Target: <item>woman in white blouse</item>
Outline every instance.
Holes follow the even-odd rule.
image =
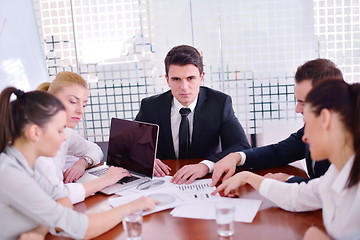
[[[143,197],[124,205],[100,213],[85,215],[72,210],[72,206],[63,188],[54,185],[40,175],[35,175],[33,168],[35,163],[40,156],[54,157],[65,139],[66,113],[64,106],[57,98],[45,92],[37,91],[25,93],[12,87],[3,89],[0,95],[0,113],[2,120],[0,127],[0,226],[0,239],[5,240],[22,239],[44,239],[48,230],[53,234],[78,239],[93,238],[107,231],[118,224],[126,214],[136,211],[155,208],[155,203],[152,199]],[[12,94],[16,95],[17,99],[10,102]]]
[[[317,239],[327,239],[332,238],[341,239],[359,232],[360,228],[360,123],[360,84],[349,84],[338,79],[332,79],[315,86],[306,97],[304,112],[305,129],[303,140],[310,145],[311,156],[314,160],[329,159],[332,164],[324,176],[306,183],[296,184],[289,184],[266,178],[247,171],[240,172],[225,181],[216,189],[214,193],[224,190],[225,195],[236,195],[238,187],[247,183],[259,190],[261,195],[269,199],[285,210],[294,211],[310,211],[322,208],[324,224],[327,230],[327,234],[313,228],[304,236],[308,239],[315,235]]]
[[[125,176],[130,176],[127,170],[121,168],[111,167],[107,173],[98,179],[83,183],[72,183],[82,176],[87,168],[99,163],[103,157],[103,153],[98,145],[85,139],[74,130],[74,129],[83,116],[85,107],[87,103],[89,93],[87,83],[79,74],[65,71],[57,74],[53,81],[41,84],[37,89],[49,92],[55,96],[62,102],[66,109],[67,119],[65,132],[67,137],[66,141],[63,143],[57,155],[50,160],[42,157],[35,163],[35,173],[44,176],[54,184],[61,186],[67,190],[70,199],[72,203],[76,203],[82,201],[88,196],[106,187],[115,183]],[[67,156],[74,156],[76,160],[74,164],[65,170],[65,165]]]

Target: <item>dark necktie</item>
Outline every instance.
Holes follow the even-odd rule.
[[[182,118],[181,121],[179,131],[179,159],[185,159],[189,157],[190,136],[189,125],[189,121],[187,117],[190,113],[192,111],[188,108],[181,108],[179,112],[180,113]]]

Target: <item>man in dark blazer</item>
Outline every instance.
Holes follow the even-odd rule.
[[[260,169],[283,166],[301,159],[305,158],[308,172],[310,179],[322,176],[327,170],[330,164],[329,160],[325,160],[318,162],[312,161],[309,150],[308,145],[303,142],[302,139],[304,132],[304,128],[300,128],[297,132],[292,134],[286,139],[278,143],[256,148],[249,149],[238,152],[231,153],[216,163],[215,163],[212,177],[213,181],[212,185],[214,185],[220,180],[223,175],[223,181],[231,176],[235,173],[237,165],[247,168]],[[336,67],[334,63],[326,59],[317,59],[307,62],[298,68],[295,77],[295,97],[297,101],[295,112],[303,114],[304,100],[312,88],[329,77],[337,77],[341,80],[343,80],[341,71]],[[282,181],[293,182],[299,182],[309,180],[296,176],[292,176],[282,173],[268,174],[265,176]]]
[[[187,165],[180,169],[172,178],[172,182],[180,184],[184,182],[190,183],[195,179],[204,176],[211,171],[214,163],[231,152],[235,151],[239,151],[250,148],[249,144],[244,131],[233,111],[231,97],[225,94],[206,87],[201,86],[204,76],[202,58],[200,54],[194,47],[184,45],[174,47],[170,50],[165,59],[166,80],[171,90],[142,100],[140,110],[135,119],[136,120],[157,124],[160,126],[155,171],[155,176],[163,176],[169,173],[170,168],[161,161],[161,159],[175,159],[179,158],[180,152],[179,128],[182,120],[180,109],[185,108],[190,112],[187,117],[189,124],[189,133],[190,141],[187,153],[188,158],[206,159],[198,164]]]

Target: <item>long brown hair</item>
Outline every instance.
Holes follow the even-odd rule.
[[[341,120],[346,128],[353,136],[353,146],[355,150],[355,158],[349,177],[347,185],[349,188],[360,182],[360,83],[348,84],[344,81],[338,81],[340,80],[335,78],[333,79],[328,79],[322,82],[311,90],[307,96],[305,102],[311,104],[312,110],[317,117],[323,109],[328,109],[336,112],[341,116]]]
[[[34,91],[25,93],[22,91],[13,87],[6,87],[0,94],[0,117],[1,115],[3,120],[0,126],[0,153],[10,144],[13,144],[14,140],[21,136],[24,128],[27,124],[32,123],[42,127],[44,127],[51,119],[55,115],[60,111],[65,109],[62,103],[54,96],[48,93],[40,91]],[[17,99],[10,101],[12,93],[16,95]]]

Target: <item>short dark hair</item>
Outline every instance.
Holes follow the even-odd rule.
[[[326,109],[334,111],[338,113],[343,124],[348,131],[353,137],[353,146],[355,150],[355,158],[348,180],[347,186],[350,188],[360,182],[360,83],[349,84],[338,78],[329,78],[325,81],[323,81],[314,87],[308,94],[304,102],[311,104],[311,110],[316,116],[320,115],[322,109]]]
[[[164,61],[165,65],[165,71],[167,76],[168,74],[170,64],[182,66],[190,64],[196,65],[195,66],[199,69],[200,75],[203,71],[203,63],[201,54],[197,51],[194,47],[186,45],[181,45],[173,47],[168,53]]]
[[[299,83],[305,80],[311,80],[312,82],[312,86],[315,86],[320,83],[323,79],[331,77],[339,78],[343,79],[342,73],[341,72],[333,62],[327,59],[319,58],[309,61],[298,67],[295,75],[295,79],[296,83]]]

